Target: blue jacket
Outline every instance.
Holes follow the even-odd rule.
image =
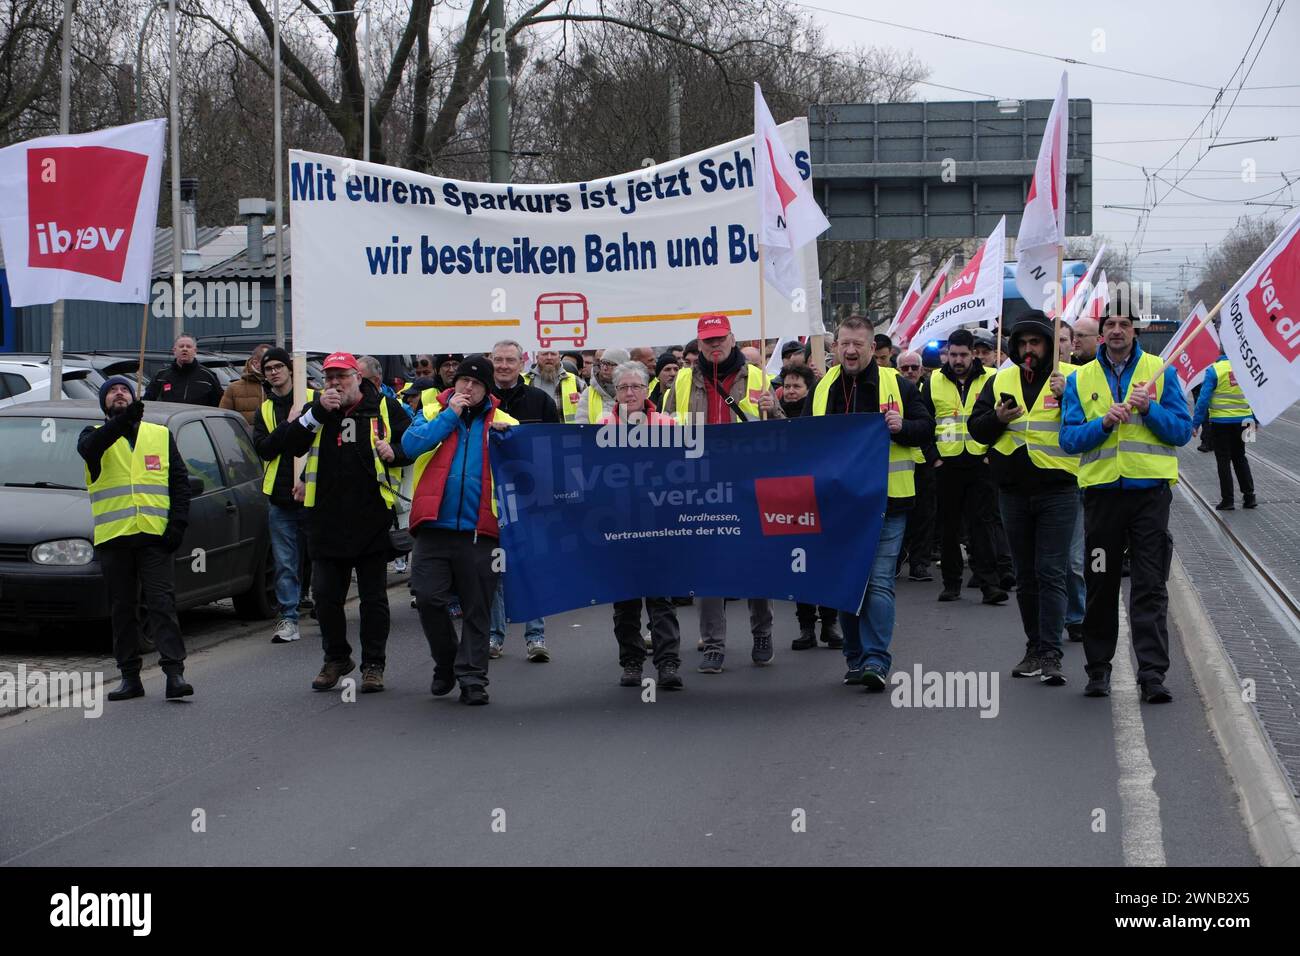
[[[1191,437],[1191,420],[1186,399],[1176,373],[1171,366],[1165,372],[1160,401],[1149,406],[1144,424],[1161,440],[1178,448],[1188,443]],[[1068,377],[1062,400],[1062,426],[1060,432],[1060,447],[1069,454],[1078,455],[1102,445],[1110,431],[1103,427],[1103,418],[1086,419],[1077,389],[1077,372]],[[1104,347],[1099,349],[1098,360],[1110,385],[1114,403],[1122,401],[1142,352],[1140,344],[1135,341],[1133,354],[1120,377],[1116,377]],[[1127,490],[1151,488],[1163,483],[1165,479],[1143,479],[1121,478],[1114,482],[1093,487]]]
[[[1202,383],[1192,421],[1193,428],[1198,428],[1204,425],[1208,418],[1209,406],[1218,383],[1218,376],[1213,364],[1207,370]],[[1215,420],[1222,422],[1242,422],[1254,420],[1253,413],[1244,415],[1223,417]],[[1227,358],[1226,353],[1220,352],[1219,361]]]
[[[403,452],[412,459],[432,450],[454,433],[459,436],[448,472],[437,518],[432,527],[461,531],[475,531],[478,520],[478,511],[484,478],[482,446],[485,413],[478,414],[467,428],[461,416],[447,406],[433,420],[426,420],[421,413],[407,429],[402,439]]]

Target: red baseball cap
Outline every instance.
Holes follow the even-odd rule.
[[[322,364],[323,369],[339,368],[352,370],[360,372],[359,366],[355,357],[352,353],[342,352],[336,352],[329,355]]]
[[[713,338],[727,335],[732,332],[729,320],[726,316],[720,313],[708,313],[700,316],[697,327],[697,339]]]

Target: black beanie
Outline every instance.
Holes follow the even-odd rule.
[[[105,402],[108,391],[114,386],[120,384],[126,386],[132,397],[133,403],[136,399],[136,395],[134,383],[129,378],[119,375],[114,375],[104,381],[99,388],[99,402],[101,409],[106,415],[108,414]]]
[[[469,357],[461,362],[455,375],[455,379],[467,377],[480,382],[488,392],[491,392],[495,385],[493,365],[490,360],[480,353]]]
[[[655,372],[656,376],[663,371],[666,366],[671,365],[680,366],[681,360],[677,359],[671,352],[665,352],[659,356],[656,362],[656,368]]]
[[[263,367],[267,361],[279,361],[283,364],[292,372],[293,368],[293,364],[291,355],[287,350],[277,347],[271,347],[264,352],[261,359]]]

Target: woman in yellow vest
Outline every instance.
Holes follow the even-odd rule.
[[[1246,453],[1244,436],[1253,425],[1254,415],[1225,354],[1221,352],[1219,359],[1207,369],[1192,420],[1194,436],[1206,423],[1212,431],[1211,444],[1215,453],[1221,496],[1216,510],[1234,510],[1233,469],[1241,487],[1244,508],[1251,509],[1257,506],[1253,477]]]
[[[175,699],[193,694],[192,686],[183,677],[186,654],[175,609],[173,555],[183,539],[188,521],[191,494],[187,470],[167,427],[143,421],[144,403],[136,400],[130,379],[115,375],[101,384],[99,396],[106,423],[85,428],[78,439],[78,453],[83,458],[94,526],[94,550],[102,568],[110,602],[114,653],[121,675],[121,685],[106,696],[113,701],[143,696],[137,608],[142,594],[149,625],[166,679],[166,698]]]

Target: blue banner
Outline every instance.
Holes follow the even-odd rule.
[[[885,510],[889,435],[881,415],[863,414],[692,427],[661,426],[522,425],[494,435],[491,447],[505,560],[506,616],[517,622],[580,607],[645,596],[770,597],[857,611],[863,598]]]

